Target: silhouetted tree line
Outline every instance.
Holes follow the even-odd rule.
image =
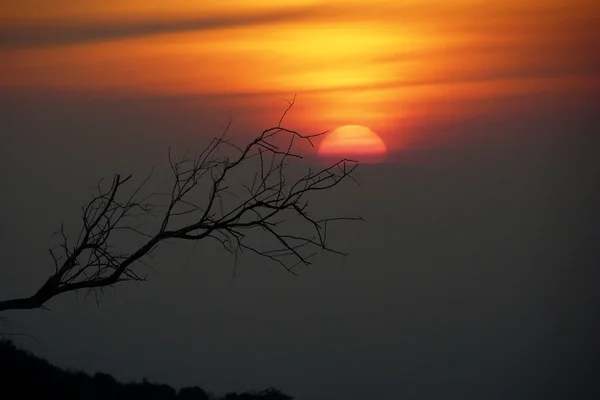
[[[282,393],[278,389],[271,388],[258,392],[229,393],[221,397],[217,397],[197,386],[182,388],[178,391],[167,385],[163,384],[151,383],[144,379],[141,383],[121,383],[109,374],[97,373],[92,376],[86,373],[78,371],[67,371],[52,365],[48,362],[22,349],[16,347],[10,340],[0,340],[0,399],[57,399],[66,400],[75,399],[98,400],[102,399],[121,400],[134,400],[138,399],[151,400],[292,400],[292,397]]]

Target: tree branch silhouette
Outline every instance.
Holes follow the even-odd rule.
[[[293,275],[296,265],[310,265],[313,257],[320,251],[344,254],[326,244],[328,223],[345,220],[361,220],[361,218],[338,216],[321,219],[313,218],[309,213],[308,196],[313,193],[331,189],[350,176],[358,165],[355,161],[344,159],[313,172],[311,168],[297,179],[288,179],[289,160],[303,157],[293,149],[295,140],[303,140],[313,145],[312,139],[325,133],[305,135],[282,126],[283,118],[293,105],[292,100],[276,127],[268,128],[244,147],[239,147],[225,137],[229,126],[224,131],[222,135],[212,140],[201,153],[193,157],[186,155],[174,161],[169,149],[169,162],[173,181],[170,192],[143,194],[152,175],[153,171],[127,194],[127,186],[131,184],[132,176],[115,175],[108,186],[102,179],[98,185],[96,194],[82,209],[81,228],[76,240],[70,240],[62,224],[57,234],[60,239],[59,246],[49,249],[54,271],[32,296],[0,301],[0,312],[6,310],[42,308],[48,300],[63,293],[87,290],[96,293],[123,281],[143,281],[147,277],[140,274],[137,267],[146,263],[160,244],[171,240],[194,241],[213,239],[237,258],[239,252],[248,251],[275,262]],[[113,243],[120,232],[132,234],[144,241],[131,249],[119,249]],[[247,236],[256,236],[257,230],[270,237],[275,244],[266,247],[251,243]],[[231,174],[254,171],[251,179],[237,181]],[[148,218],[158,222],[153,230],[141,228]],[[238,182],[243,195],[238,195],[229,190],[232,182]],[[285,222],[292,224],[295,233],[288,233],[281,228]],[[156,198],[167,198],[165,205],[155,203]],[[225,151],[231,151],[233,155],[225,156]],[[135,223],[136,218],[143,221],[139,224]],[[203,188],[205,193],[198,195]]]

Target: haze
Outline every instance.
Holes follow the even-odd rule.
[[[330,233],[332,242],[351,253],[347,258],[323,256],[296,277],[255,257],[244,255],[231,285],[233,260],[209,242],[191,246],[165,246],[152,263],[157,270],[144,285],[126,284],[105,292],[98,307],[93,298],[67,296],[50,301],[49,311],[11,312],[8,331],[30,333],[38,341],[19,336],[17,342],[60,366],[110,373],[123,380],[147,378],[175,386],[198,385],[217,394],[274,386],[300,400],[343,399],[469,399],[594,398],[600,392],[591,371],[598,366],[598,242],[600,238],[598,174],[600,82],[600,7],[595,0],[502,1],[465,0],[387,1],[130,1],[20,0],[3,5],[0,15],[0,172],[3,190],[0,199],[0,294],[3,299],[32,293],[51,270],[50,237],[62,221],[76,227],[81,205],[91,197],[98,179],[118,171],[142,178],[153,165],[167,172],[167,149],[201,148],[233,119],[230,133],[240,144],[277,122],[294,94],[297,102],[285,119],[287,127],[311,134],[349,124],[371,127],[388,145],[387,163],[360,165],[357,181],[326,194],[314,205],[317,211],[363,215],[366,224],[340,226]],[[302,167],[313,166],[316,150],[304,145]]]

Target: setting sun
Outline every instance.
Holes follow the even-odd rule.
[[[323,158],[328,158],[332,157],[339,158],[348,158],[356,160],[360,162],[377,163],[384,161],[387,151],[387,147],[381,138],[369,128],[361,125],[347,125],[337,128],[326,135],[319,148],[319,155]]]

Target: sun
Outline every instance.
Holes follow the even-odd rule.
[[[321,143],[318,151],[320,158],[347,158],[366,163],[379,163],[384,161],[387,153],[387,148],[383,140],[374,132],[370,128],[359,125],[346,125],[337,128],[331,132],[325,135],[325,139]]]

